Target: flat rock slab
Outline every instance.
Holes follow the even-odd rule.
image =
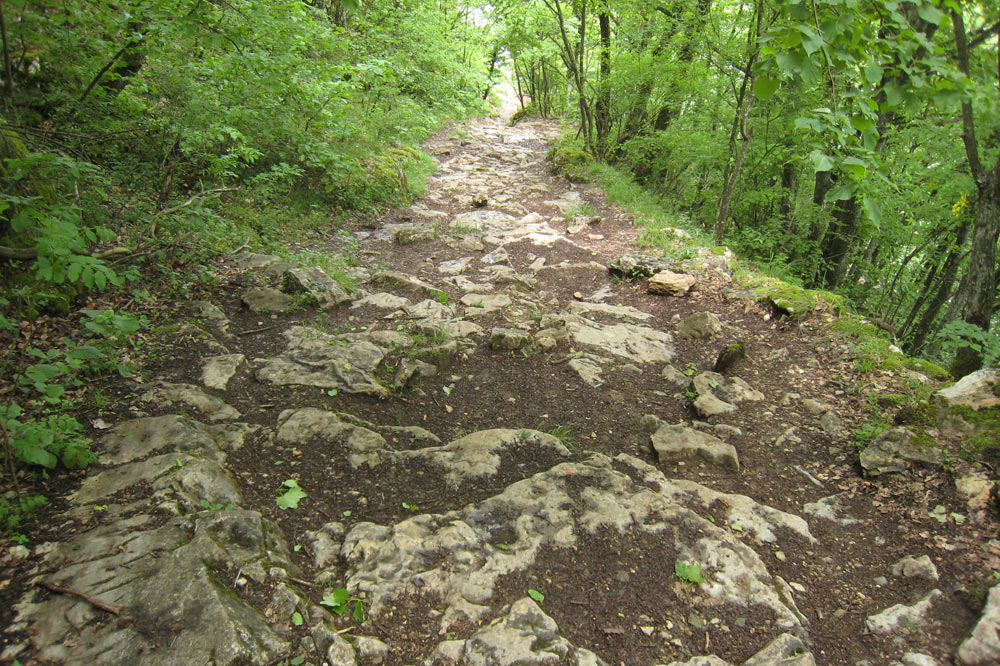
[[[602,376],[603,370],[601,366],[602,363],[607,363],[608,359],[590,354],[582,353],[578,353],[575,357],[570,359],[567,366],[578,375],[584,383],[595,388],[599,388],[604,385],[605,381]]]
[[[293,292],[306,292],[314,297],[322,309],[326,310],[351,300],[351,297],[344,288],[321,269],[317,267],[303,267],[291,269],[286,273],[285,284],[286,290]]]
[[[780,635],[748,660],[743,662],[742,666],[815,666],[816,663],[813,656],[801,639],[791,634],[786,633]],[[693,657],[685,662],[675,661],[666,666],[734,666],[714,655]]]
[[[533,341],[533,337],[528,333],[520,329],[502,328],[498,327],[492,329],[490,337],[490,346],[495,349],[506,350],[517,350],[529,347]]]
[[[873,442],[860,453],[859,458],[861,466],[869,476],[877,476],[885,473],[902,472],[916,464],[929,465],[939,465],[941,461],[941,451],[937,446],[920,442],[908,428],[900,426],[888,430],[879,435]]]
[[[571,314],[586,315],[593,313],[603,314],[624,320],[647,321],[654,316],[630,306],[616,306],[602,303],[582,301],[572,301],[567,306],[565,311]]]
[[[673,337],[668,333],[644,326],[624,323],[605,325],[580,317],[569,315],[566,319],[566,327],[575,342],[593,347],[637,363],[670,362],[674,356]]]
[[[202,372],[202,383],[208,388],[225,391],[230,380],[235,374],[240,365],[244,363],[245,355],[237,353],[213,356],[206,359]]]
[[[620,454],[613,459],[633,469],[644,484],[650,484],[662,494],[676,503],[714,517],[717,524],[735,525],[761,543],[777,543],[781,530],[787,530],[812,543],[816,542],[806,521],[801,517],[760,503],[745,495],[719,492],[693,481],[666,477],[659,469],[633,456]]]
[[[944,595],[941,591],[935,589],[913,605],[897,604],[877,614],[868,617],[864,623],[869,632],[877,634],[891,634],[919,630],[924,624],[926,616],[936,601],[943,599]]]
[[[386,292],[378,292],[366,296],[353,302],[351,307],[356,308],[365,306],[369,306],[382,309],[394,310],[398,310],[411,305],[411,300],[407,298]]]
[[[313,440],[320,440],[330,447],[331,455],[345,454],[348,461],[354,469],[366,466],[372,469],[382,463],[390,447],[384,438],[372,430],[343,421],[337,414],[314,408],[304,408],[296,410],[286,410],[279,415],[278,421],[277,440],[283,443],[303,444]]]
[[[499,470],[504,459],[519,458],[518,453],[533,454],[544,448],[560,456],[570,456],[571,452],[555,436],[535,430],[523,429],[489,429],[469,434],[440,447],[433,447],[411,451],[398,451],[391,454],[396,461],[403,465],[410,460],[423,460],[442,468],[444,481],[451,487],[495,475]]]
[[[249,289],[242,297],[242,304],[254,312],[259,313],[271,312],[276,313],[282,313],[287,311],[293,306],[293,299],[286,294],[276,289],[268,287]]]
[[[531,598],[523,598],[513,604],[498,618],[465,640],[449,640],[438,645],[427,663],[442,664],[461,664],[465,666],[525,666],[539,664],[574,666],[605,666],[605,662],[588,650],[578,648],[559,635],[557,623],[542,611]]]
[[[17,605],[16,625],[25,628],[39,659],[46,663],[111,666],[126,664],[168,666],[177,664],[264,665],[291,649],[285,616],[274,624],[216,582],[217,571],[240,570],[263,583],[271,566],[296,571],[288,558],[288,547],[276,526],[254,512],[235,509],[220,511],[205,511],[173,519],[155,529],[143,531],[148,516],[139,516],[92,529],[51,547],[41,568],[58,572],[45,579],[121,609],[119,617],[103,612],[73,596],[47,593],[36,587]]]
[[[373,373],[384,357],[387,350],[366,340],[350,341],[305,327],[295,326],[285,331],[284,335],[288,341],[285,351],[279,356],[264,360],[262,365],[255,373],[258,380],[278,385],[304,385],[370,395],[382,398],[388,397],[388,390],[376,380]]]
[[[241,413],[220,399],[207,393],[199,387],[191,384],[181,383],[160,382],[156,387],[148,391],[141,396],[142,401],[154,404],[162,408],[168,408],[176,406],[188,407],[203,417],[213,421],[238,419]]]
[[[719,604],[761,604],[774,612],[779,628],[801,628],[799,617],[787,604],[788,591],[778,587],[755,552],[725,530],[611,467],[613,461],[598,453],[583,463],[564,463],[510,485],[501,494],[446,514],[422,514],[389,526],[361,522],[346,534],[343,547],[348,589],[366,594],[372,616],[377,619],[387,604],[400,595],[419,593],[432,600],[432,611],[443,631],[460,620],[474,622],[490,612],[490,600],[501,577],[532,567],[543,548],[569,548],[590,542],[599,528],[624,533],[632,529],[656,536],[664,560],[700,563],[705,580],[698,586],[699,597],[712,608]],[[503,534],[503,548],[498,548],[495,534]]]
[[[706,462],[717,465],[736,474],[739,470],[739,463],[737,451],[735,447],[711,435],[680,424],[675,425],[662,425],[651,435],[652,445],[661,463],[700,459]]]

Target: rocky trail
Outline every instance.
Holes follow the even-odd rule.
[[[120,386],[96,465],[60,506],[48,543],[7,550],[3,566],[18,573],[2,591],[7,625],[1,661],[25,664],[481,665],[651,665],[1000,664],[1000,590],[982,612],[986,576],[1000,565],[996,518],[987,509],[990,487],[983,470],[927,452],[903,429],[890,430],[859,456],[849,433],[863,422],[867,396],[904,381],[900,374],[876,371],[859,381],[848,342],[829,331],[827,312],[793,320],[734,281],[730,254],[691,246],[682,260],[642,255],[635,221],[592,186],[549,174],[544,158],[555,124],[483,119],[428,143],[439,165],[423,200],[325,240],[331,251],[352,253],[358,292],[348,293],[318,266],[290,267],[276,257],[243,252],[226,258],[229,280],[207,301],[189,303],[170,333],[174,354],[141,380]]]

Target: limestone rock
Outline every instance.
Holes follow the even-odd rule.
[[[282,264],[283,260],[279,256],[262,254],[244,251],[235,255],[235,263],[238,268],[245,270],[261,270],[266,269],[277,264]]]
[[[413,276],[397,272],[390,271],[378,273],[372,276],[370,282],[403,294],[411,298],[435,298],[440,290],[429,283]]]
[[[273,655],[288,653],[292,646],[276,629],[288,626],[286,617],[275,628],[259,612],[216,583],[216,570],[240,570],[264,579],[270,567],[293,569],[279,528],[254,512],[232,509],[220,511],[203,511],[171,520],[161,527],[144,531],[138,530],[146,516],[139,516],[96,528],[54,545],[45,557],[44,570],[57,571],[50,580],[122,609],[121,616],[106,615],[73,596],[50,594],[19,605],[17,621],[25,624],[40,661],[72,664],[167,666],[172,664],[263,665],[273,662]]]
[[[1000,407],[1000,392],[997,388],[1000,383],[1000,368],[985,368],[965,376],[953,385],[937,392],[938,396],[942,398],[949,406],[967,406],[977,410],[984,408]]]
[[[684,337],[700,339],[701,338],[710,338],[722,332],[723,328],[720,320],[715,314],[708,312],[701,312],[690,316],[683,320],[678,327],[678,334]]]
[[[822,414],[820,418],[820,428],[829,435],[834,436],[838,435],[842,429],[842,423],[835,411],[831,409]]]
[[[469,267],[473,260],[473,257],[465,257],[457,259],[443,262],[437,267],[438,272],[447,275],[458,275],[465,272]]]
[[[542,611],[531,598],[522,598],[503,611],[503,615],[479,630],[470,639],[446,641],[440,644],[432,654],[428,663],[459,664],[466,666],[523,666],[553,664],[569,666],[605,666],[604,662],[588,650],[578,648],[559,635],[557,623]]]
[[[180,383],[160,382],[156,387],[143,394],[140,398],[145,402],[154,403],[161,407],[170,407],[174,405],[182,405],[190,408],[211,421],[236,419],[240,417],[240,413],[235,409],[220,399],[206,393],[200,388],[190,384]]]
[[[242,297],[242,303],[253,312],[261,313],[265,312],[278,313],[282,313],[290,309],[293,303],[292,299],[286,294],[276,289],[268,287],[249,289]]]
[[[907,556],[895,563],[892,567],[892,575],[896,576],[925,578],[932,581],[936,581],[940,578],[936,567],[928,555],[925,554],[916,559],[912,556]]]
[[[696,282],[696,278],[691,275],[664,270],[657,273],[650,277],[648,283],[648,293],[678,296],[683,296],[687,294]]]
[[[730,413],[736,411],[736,403],[744,401],[762,401],[764,396],[738,377],[728,377],[712,372],[703,372],[693,378],[691,385],[693,389],[698,395],[693,404],[698,414],[704,418]]]
[[[743,666],[815,666],[815,660],[801,639],[791,634],[786,633],[780,635],[752,657],[745,662]]]
[[[523,349],[530,346],[533,340],[532,336],[523,330],[497,327],[492,329],[490,340],[490,346],[495,349],[508,350],[516,350]]]
[[[291,269],[286,274],[285,289],[293,293],[298,292],[306,292],[313,296],[324,311],[352,299],[344,288],[318,267],[311,266]]]
[[[683,373],[672,365],[668,364],[663,369],[661,372],[661,376],[674,388],[681,389],[688,387],[691,382],[691,378]]]
[[[919,601],[909,606],[902,604],[897,604],[877,614],[868,617],[865,621],[866,628],[872,633],[885,635],[918,629],[923,625],[926,616],[936,601],[943,598],[944,594],[935,588]]]
[[[472,322],[465,320],[449,321],[445,323],[442,329],[447,336],[453,338],[466,338],[483,334],[484,330],[481,326]]]
[[[646,278],[663,271],[675,270],[679,267],[676,262],[652,255],[625,254],[613,259],[608,265],[608,270],[612,275],[627,279]]]
[[[734,473],[739,471],[738,455],[735,447],[713,436],[683,425],[663,425],[651,436],[652,444],[660,462],[699,459],[718,465]]]
[[[356,308],[366,306],[376,307],[381,309],[398,310],[411,305],[410,299],[386,292],[377,292],[379,293],[370,294],[353,302],[351,307]]]
[[[569,315],[566,318],[567,329],[574,341],[580,344],[592,346],[604,351],[640,364],[654,362],[669,363],[674,355],[673,340],[669,333],[643,326],[624,323],[608,325],[599,324],[583,318]]]
[[[234,376],[238,368],[245,360],[244,354],[226,354],[207,358],[202,373],[202,382],[206,387],[222,391],[226,390],[230,379]]]
[[[501,245],[491,252],[480,257],[480,262],[489,265],[504,263],[509,263],[509,255],[505,247]]]
[[[967,666],[985,666],[1000,663],[1000,585],[994,585],[991,589],[981,616],[969,637],[960,646],[957,653],[958,660]]]
[[[508,296],[501,294],[483,294],[469,293],[462,296],[460,300],[462,304],[467,306],[466,315],[476,316],[495,312],[511,305],[512,301]]]
[[[277,437],[278,442],[301,444],[317,439],[321,441],[329,447],[332,455],[345,453],[350,465],[356,469],[366,465],[370,468],[374,468],[382,462],[389,447],[384,438],[371,430],[344,422],[336,414],[313,408],[304,408],[297,410],[285,410],[279,415]]]
[[[500,211],[483,209],[461,214],[454,217],[450,223],[450,228],[460,231],[485,231],[491,229],[510,229],[517,226],[517,222],[514,217]]]
[[[965,500],[970,508],[974,510],[983,510],[991,505],[995,483],[982,473],[970,473],[955,479],[955,485],[958,492]]]
[[[881,434],[866,448],[860,454],[860,464],[869,476],[877,476],[885,473],[902,472],[916,463],[927,465],[939,465],[941,460],[941,451],[936,445],[921,443],[907,427],[899,426],[888,430]]]
[[[422,319],[443,320],[450,319],[454,314],[454,309],[436,299],[425,299],[415,304],[404,306],[403,309],[407,316],[413,319]]]
[[[378,397],[388,397],[388,390],[376,380],[373,373],[385,355],[385,350],[368,341],[350,342],[339,338],[304,327],[295,326],[285,331],[284,335],[288,341],[285,351],[277,357],[266,359],[255,374],[258,380],[280,385],[305,385],[372,395]]]
[[[579,375],[582,380],[591,387],[598,388],[602,386],[605,382],[602,376],[602,371],[601,363],[608,360],[591,354],[582,353],[578,353],[575,357],[570,359],[568,363],[568,367]]]
[[[346,535],[342,553],[347,565],[346,587],[368,597],[371,615],[376,618],[392,598],[418,588],[442,612],[438,619],[442,629],[463,618],[474,622],[490,611],[488,604],[497,583],[504,577],[531,567],[542,548],[565,548],[594,539],[596,529],[637,530],[660,536],[664,559],[698,562],[707,574],[698,589],[708,605],[758,603],[774,611],[779,628],[800,628],[800,618],[782,599],[772,577],[754,551],[720,527],[614,469],[609,458],[597,453],[585,462],[560,464],[515,483],[496,496],[444,514],[422,514],[388,526],[359,522]],[[505,549],[495,547],[495,534],[504,534]]]
[[[815,502],[805,504],[803,508],[804,512],[836,523],[844,527],[857,524],[858,520],[849,516],[841,516],[846,512],[843,506],[844,492],[819,499]]]
[[[602,303],[582,301],[572,301],[567,306],[565,311],[571,314],[587,315],[593,313],[597,313],[609,315],[619,319],[628,320],[645,321],[651,319],[653,316],[630,306],[615,306]]]
[[[400,361],[391,383],[392,387],[398,390],[407,386],[414,377],[430,377],[436,375],[438,371],[437,367],[433,365],[417,359],[405,358]]]
[[[712,515],[719,521],[730,524],[737,524],[757,541],[763,543],[773,543],[778,541],[780,530],[788,530],[811,542],[816,542],[805,520],[800,517],[757,502],[748,496],[717,491],[696,482],[682,479],[668,478],[657,468],[629,454],[619,454],[613,460],[635,470],[645,484],[650,484],[666,497],[687,507]],[[643,419],[656,419],[647,414]]]
[[[915,652],[907,652],[902,656],[901,661],[902,666],[940,666],[939,662],[929,655]]]
[[[455,440],[443,446],[407,451],[394,452],[393,457],[396,461],[424,460],[442,468],[442,476],[448,485],[455,488],[464,483],[495,475],[504,459],[517,458],[517,451],[532,452],[547,449],[560,456],[568,456],[572,454],[555,436],[534,430],[501,428],[478,431]]]
[[[419,242],[434,240],[437,235],[434,225],[426,224],[408,224],[397,227],[393,234],[393,241],[399,245],[407,245]]]

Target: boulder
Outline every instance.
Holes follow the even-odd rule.
[[[967,666],[986,666],[1000,663],[1000,585],[994,585],[990,591],[984,608],[979,620],[973,629],[971,634],[959,647],[957,654],[958,660]]]
[[[722,332],[723,328],[722,324],[718,317],[714,314],[709,312],[702,312],[690,316],[683,320],[678,327],[678,334],[684,337],[699,339],[702,338],[710,338]]]
[[[921,628],[925,621],[926,616],[936,602],[944,598],[944,594],[939,590],[935,589],[913,605],[897,604],[877,614],[868,617],[865,621],[865,626],[870,633],[885,635],[911,631]]]
[[[941,450],[932,440],[922,441],[908,428],[900,426],[888,430],[879,435],[872,443],[861,452],[859,458],[861,466],[869,476],[877,476],[885,473],[902,472],[915,464],[936,465],[941,464]]]
[[[937,392],[938,396],[951,406],[965,406],[976,409],[1000,407],[1000,368],[985,368],[965,376],[953,385]]]
[[[253,312],[262,313],[266,312],[275,313],[281,313],[285,312],[291,308],[293,304],[293,300],[286,294],[276,289],[268,287],[249,289],[242,297],[242,304]]]
[[[523,330],[497,327],[491,330],[490,345],[493,349],[510,350],[516,350],[523,349],[530,346],[533,339],[531,335]]]
[[[656,273],[648,280],[648,293],[677,296],[683,296],[687,294],[696,282],[696,278],[691,275],[664,270]]]
[[[291,293],[306,292],[315,298],[322,309],[327,310],[352,299],[344,288],[318,267],[311,266],[291,269],[286,273],[285,284],[285,289]]]
[[[608,265],[608,271],[614,276],[627,279],[646,278],[663,271],[674,270],[678,269],[678,263],[674,261],[652,255],[626,254],[613,259]]]
[[[738,455],[735,447],[713,436],[683,425],[662,425],[651,435],[652,445],[660,462],[699,459],[718,465],[731,472],[735,473],[739,471]]]

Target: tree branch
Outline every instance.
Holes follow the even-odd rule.
[[[978,188],[982,188],[985,176],[980,159],[975,131],[975,125],[971,100],[965,98],[962,103],[961,114],[963,127],[962,137],[971,173]],[[970,75],[969,48],[962,12],[952,10],[952,17],[953,29],[955,38],[959,68],[966,77]]]

